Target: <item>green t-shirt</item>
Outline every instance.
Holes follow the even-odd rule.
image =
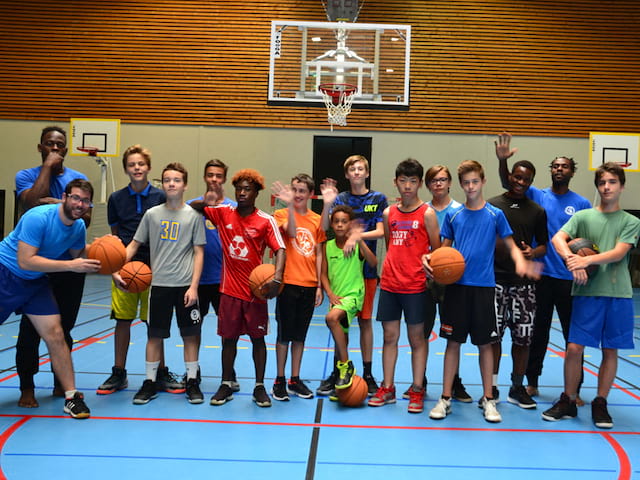
[[[345,257],[343,250],[336,245],[335,239],[326,242],[326,258],[328,270],[328,277],[332,292],[337,296],[353,299],[354,306],[357,310],[361,309],[364,299],[364,288],[363,265],[364,260],[360,259],[359,246],[357,245],[352,255]]]
[[[622,210],[605,214],[594,208],[577,211],[561,229],[572,238],[586,238],[598,245],[600,252],[605,252],[613,249],[618,242],[636,245],[640,231],[640,219]],[[625,257],[618,262],[600,265],[595,275],[591,277],[585,285],[572,285],[572,296],[596,296],[626,298],[632,298],[633,293],[628,265],[629,252]]]

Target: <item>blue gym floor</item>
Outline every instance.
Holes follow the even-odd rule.
[[[481,394],[476,348],[468,344],[463,349],[460,372],[474,403],[454,403],[452,414],[442,421],[429,420],[428,413],[441,391],[444,342],[433,335],[428,364],[428,395],[423,414],[408,414],[406,399],[380,408],[345,408],[322,397],[306,400],[294,397],[288,402],[273,402],[272,408],[259,408],[250,400],[254,383],[250,341],[242,338],[235,367],[242,388],[226,406],[209,406],[209,398],[220,386],[220,341],[216,333],[216,317],[212,312],[205,318],[200,356],[205,404],[191,406],[183,395],[164,393],[147,405],[132,405],[132,398],[144,379],[145,326],[137,321],[133,327],[128,361],[129,389],[105,396],[95,395],[95,389],[110,373],[113,362],[113,321],[109,320],[110,304],[109,276],[88,276],[82,308],[73,335],[76,341],[73,354],[78,388],[83,391],[93,416],[88,420],[75,420],[62,413],[63,400],[51,396],[53,382],[45,346],[41,346],[41,371],[36,378],[39,409],[18,408],[19,389],[15,369],[15,344],[19,319],[13,315],[0,329],[0,479],[71,478],[80,474],[97,479],[180,478],[335,478],[398,479],[419,476],[423,478],[560,479],[619,479],[640,478],[640,349],[620,352],[618,377],[608,400],[615,427],[609,431],[594,428],[588,403],[595,395],[599,351],[588,349],[585,360],[585,382],[581,393],[588,405],[579,408],[578,418],[551,423],[543,421],[539,415],[559,396],[562,386],[563,341],[558,322],[554,321],[536,410],[524,410],[505,402],[511,368],[509,340],[505,338],[500,378],[502,424],[486,423],[476,402]],[[301,375],[313,391],[330,370],[333,342],[323,321],[326,303],[317,310],[309,332]],[[410,384],[410,351],[403,335],[396,373],[398,397]],[[181,339],[175,330],[165,344],[167,362],[173,372],[184,372]],[[274,327],[267,338],[269,350],[266,386],[270,390],[275,374]],[[374,324],[374,375],[381,380],[381,326]],[[361,366],[357,324],[351,334],[351,355],[358,370]],[[638,314],[635,329],[636,346],[640,345]],[[636,290],[636,312],[640,313],[639,296]]]

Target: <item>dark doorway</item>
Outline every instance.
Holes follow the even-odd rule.
[[[317,185],[316,194],[320,194],[319,186],[324,178],[334,178],[338,183],[338,191],[344,191],[349,189],[349,183],[344,174],[343,163],[349,155],[360,154],[368,159],[371,171],[372,157],[371,158],[372,147],[372,137],[347,137],[325,136],[314,136],[313,157],[313,177]],[[312,202],[312,209],[320,214],[322,208],[322,203],[319,199]],[[371,178],[367,179],[367,187],[369,187]]]

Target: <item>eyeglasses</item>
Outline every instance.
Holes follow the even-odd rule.
[[[75,194],[71,194],[66,197],[69,198],[74,202],[77,203],[81,203],[85,206],[93,208],[93,204],[89,198],[83,198]]]
[[[433,185],[441,183],[443,184],[448,182],[450,178],[446,177],[440,177],[438,178],[434,178],[429,181],[429,183]]]

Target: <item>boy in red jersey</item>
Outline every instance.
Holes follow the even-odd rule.
[[[413,382],[409,392],[409,413],[419,413],[423,411],[425,388],[424,382],[428,347],[424,334],[425,329],[432,330],[434,318],[430,321],[431,325],[424,326],[429,304],[434,301],[426,286],[426,275],[421,262],[421,256],[440,246],[440,235],[437,218],[433,209],[419,198],[418,192],[422,185],[423,167],[417,160],[407,159],[398,164],[394,181],[401,198],[400,203],[386,208],[383,213],[385,238],[387,251],[382,270],[377,320],[382,323],[384,333],[383,354],[383,381],[376,393],[368,402],[369,406],[381,406],[396,401],[394,381],[394,375],[398,352],[398,342],[400,334],[400,321],[404,312],[412,355]]]
[[[222,194],[221,185],[217,184],[204,197],[204,215],[217,226],[223,253],[223,272],[218,320],[218,333],[222,338],[222,350],[223,368],[221,385],[209,403],[220,406],[233,398],[232,384],[237,345],[240,336],[246,334],[250,336],[253,346],[253,354],[256,376],[256,383],[253,393],[253,400],[259,407],[271,407],[271,401],[264,386],[264,377],[267,353],[264,338],[268,329],[268,314],[266,301],[258,299],[251,293],[248,282],[249,275],[254,268],[261,264],[264,251],[267,246],[275,252],[276,268],[274,279],[267,285],[265,297],[272,298],[276,296],[283,278],[285,258],[285,245],[274,218],[255,207],[255,201],[260,190],[264,190],[264,178],[256,170],[244,169],[235,174],[232,181],[238,206],[215,204]],[[191,206],[200,210],[203,202],[192,202]]]

